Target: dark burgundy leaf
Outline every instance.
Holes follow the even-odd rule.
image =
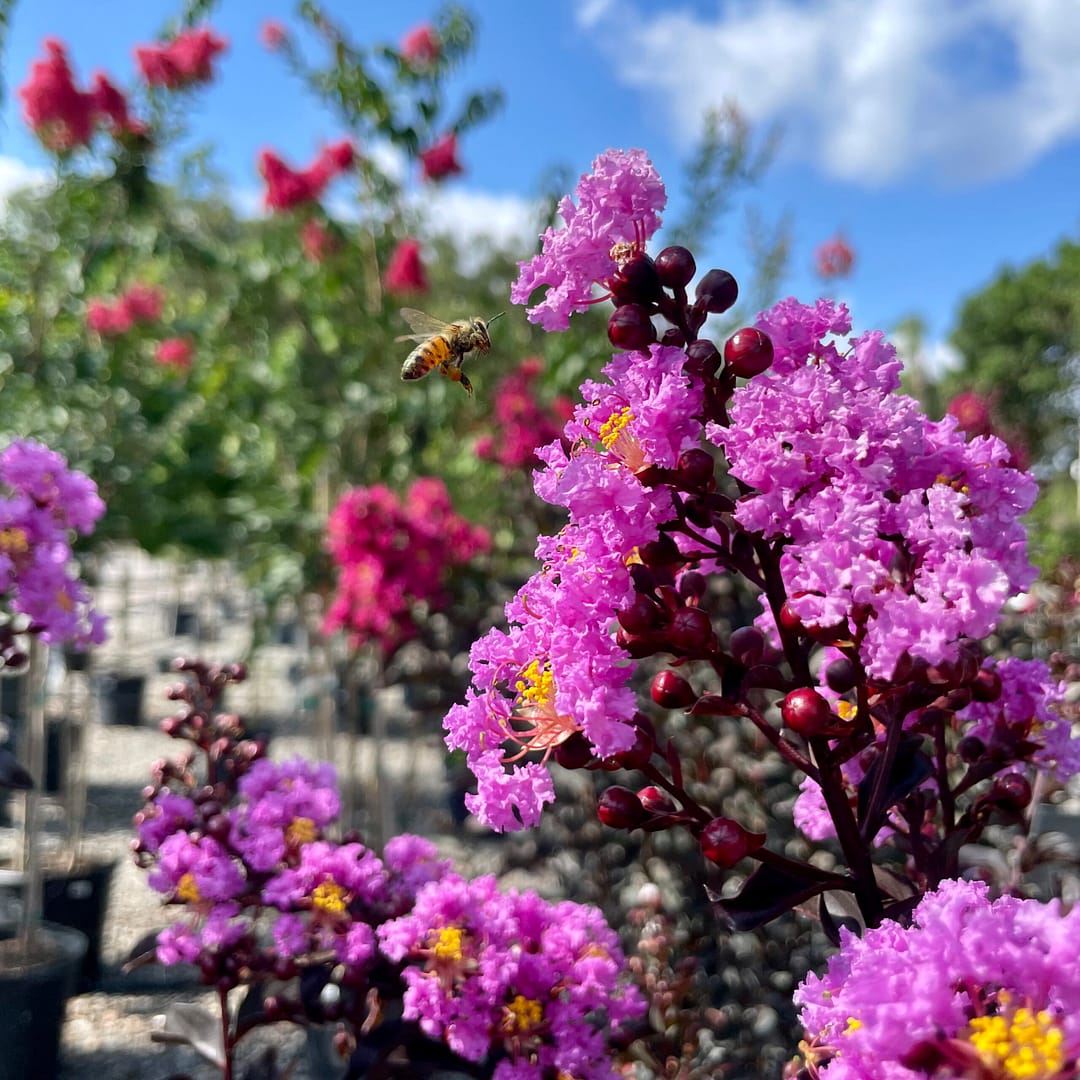
[[[845,878],[824,874],[808,866],[806,875],[781,870],[769,865],[761,865],[749,876],[736,896],[719,899],[715,904],[718,914],[730,928],[739,931],[751,930],[766,923],[831,888],[843,888],[846,883]]]

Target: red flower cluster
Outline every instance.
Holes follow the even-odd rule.
[[[116,136],[126,133],[143,134],[145,127],[129,116],[127,98],[102,72],[96,73],[92,89],[83,92],[76,86],[64,43],[49,37],[44,43],[47,57],[33,62],[27,81],[19,90],[25,120],[35,131],[45,146],[58,152],[89,144],[100,122],[107,122]]]
[[[820,245],[815,249],[815,263],[817,272],[820,277],[827,279],[843,277],[847,276],[852,270],[855,258],[854,251],[841,235],[838,235]]]
[[[227,48],[227,41],[205,27],[184,31],[176,36],[171,42],[137,47],[135,53],[137,63],[147,84],[151,86],[161,86],[173,90],[210,81],[213,76],[211,63],[215,56]]]
[[[946,407],[946,412],[957,418],[959,428],[970,438],[993,435],[1002,439],[1009,448],[1012,466],[1025,471],[1030,463],[1030,451],[1022,435],[1003,426],[995,420],[996,400],[971,389],[959,393],[952,398]]]
[[[403,59],[411,65],[418,68],[428,67],[436,61],[441,55],[441,42],[432,27],[425,23],[416,26],[406,34],[401,41],[400,50]]]
[[[86,324],[90,330],[102,336],[116,336],[126,333],[137,323],[154,322],[160,318],[164,304],[164,293],[160,288],[136,284],[111,303],[99,298],[88,302],[86,312]]]
[[[264,201],[268,208],[280,211],[288,210],[308,202],[317,200],[331,181],[354,164],[356,153],[355,148],[349,140],[341,140],[324,148],[311,166],[301,170],[293,170],[273,151],[263,150],[259,158],[259,170],[267,185]]]
[[[397,294],[410,293],[426,293],[430,287],[424,265],[421,258],[419,241],[413,238],[407,238],[400,241],[392,254],[383,277],[383,283],[388,292]]]
[[[345,629],[355,649],[370,643],[378,645],[386,657],[418,633],[413,611],[422,603],[433,611],[447,605],[445,582],[450,570],[491,549],[488,532],[455,514],[445,485],[440,479],[422,478],[414,482],[403,501],[383,485],[352,489],[344,494],[328,519],[327,547],[339,570],[337,593],[324,621],[324,633]]]
[[[190,369],[194,353],[194,347],[189,339],[181,337],[173,337],[162,341],[156,346],[154,358],[156,363],[163,367],[169,367],[184,370]]]
[[[306,220],[300,230],[300,242],[305,255],[311,262],[320,263],[330,254],[337,249],[337,241],[333,234],[319,221],[315,219]]]
[[[495,432],[477,441],[475,448],[477,455],[485,460],[495,461],[509,471],[540,467],[540,462],[535,453],[536,449],[560,438],[564,426],[573,414],[573,403],[563,395],[556,398],[549,409],[544,409],[537,400],[533,384],[543,368],[543,361],[538,357],[524,359],[516,370],[507,375],[497,384],[494,394],[494,410]]]
[[[419,154],[423,180],[438,181],[448,176],[463,173],[463,168],[457,158],[457,136],[452,132],[445,135],[429,148]]]

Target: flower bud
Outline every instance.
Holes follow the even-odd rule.
[[[704,595],[709,585],[704,575],[697,571],[687,570],[680,575],[678,581],[678,591],[681,598],[696,604]]]
[[[722,358],[719,351],[713,342],[702,338],[692,342],[686,349],[688,359],[685,365],[685,369],[689,374],[701,377],[712,377],[716,375],[722,363]]]
[[[1030,782],[1022,775],[1018,773],[1008,773],[996,779],[989,794],[989,799],[1000,804],[1002,808],[1019,811],[1025,808],[1030,803],[1032,796],[1032,790]]]
[[[685,247],[675,245],[667,247],[660,252],[655,261],[655,267],[662,285],[670,289],[684,288],[692,279],[696,271],[696,264],[692,253]]]
[[[584,768],[593,761],[595,756],[592,746],[584,735],[576,731],[560,744],[556,746],[553,755],[556,762],[562,767],[570,770]]]
[[[828,734],[837,726],[838,718],[833,712],[827,700],[811,688],[800,688],[788,693],[781,706],[781,714],[784,724],[793,731],[806,737],[814,737]]]
[[[697,695],[687,680],[675,672],[669,669],[657,673],[654,677],[651,688],[651,695],[656,704],[667,709],[686,709],[697,699]]]
[[[828,664],[825,670],[825,680],[830,689],[841,694],[846,693],[855,687],[858,677],[858,671],[853,661],[846,657],[841,657]]]
[[[651,761],[655,747],[655,740],[650,731],[638,725],[635,730],[635,739],[632,746],[615,754],[614,759],[621,768],[629,770],[640,770]]]
[[[675,541],[667,533],[660,533],[656,540],[647,542],[639,548],[639,556],[644,564],[651,567],[662,567],[681,562],[683,558]]]
[[[681,453],[676,468],[676,482],[686,490],[708,490],[715,486],[714,459],[706,450],[699,448],[691,448]]]
[[[660,295],[660,279],[657,266],[651,257],[639,249],[622,262],[615,274],[605,282],[617,306],[649,304],[658,299]]]
[[[733,631],[729,639],[728,647],[735,660],[747,668],[753,666],[761,661],[766,642],[764,636],[760,630],[753,626],[744,626]]]
[[[717,314],[722,313],[732,307],[738,298],[738,285],[736,280],[727,270],[713,269],[705,274],[698,284],[695,292],[696,300],[710,313]]]
[[[650,599],[639,594],[629,606],[617,612],[617,619],[621,627],[631,634],[644,634],[655,628],[657,622],[658,612],[657,605]]]
[[[613,828],[632,829],[638,827],[647,815],[636,793],[625,787],[615,785],[602,792],[598,801],[598,817],[602,823]]]
[[[995,669],[983,668],[978,673],[972,682],[970,688],[973,700],[983,702],[992,702],[999,699],[1002,689],[1001,677]]]
[[[668,636],[672,646],[679,651],[694,655],[704,654],[715,646],[715,637],[709,615],[699,608],[689,607],[677,611],[672,618]]]
[[[610,317],[608,327],[609,340],[617,348],[633,351],[646,351],[657,339],[656,329],[646,308],[637,304],[626,304],[617,308]]]
[[[956,747],[956,751],[961,760],[967,764],[971,764],[982,758],[987,748],[984,742],[976,736],[968,735],[959,740]]]
[[[709,860],[724,869],[730,869],[744,857],[762,847],[765,840],[765,835],[750,832],[737,822],[731,819],[718,817],[709,822],[703,829],[700,836],[700,842],[703,853]]]
[[[724,359],[731,371],[738,377],[750,378],[767,370],[773,362],[774,353],[772,341],[764,332],[755,328],[743,328],[729,338],[724,346]]]
[[[642,806],[648,813],[656,815],[665,815],[673,813],[678,809],[676,804],[669,794],[661,788],[654,786],[647,786],[638,792],[638,799]]]

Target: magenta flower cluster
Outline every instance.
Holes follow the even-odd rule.
[[[473,525],[455,512],[445,485],[439,479],[421,478],[412,484],[403,500],[383,485],[347,490],[329,516],[326,545],[338,570],[337,590],[323,625],[326,633],[344,629],[355,648],[373,643],[387,656],[416,635],[419,627],[413,613],[422,604],[430,611],[442,608],[447,602],[447,574],[490,549],[490,537],[484,528]]]
[[[333,767],[297,758],[277,764],[264,756],[264,745],[246,737],[238,719],[217,709],[224,686],[242,677],[242,671],[183,661],[180,668],[195,678],[170,694],[183,704],[177,715],[163,722],[163,731],[192,742],[205,757],[205,777],[197,776],[194,757],[156,763],[145,807],[136,817],[135,857],[152,887],[180,912],[175,922],[156,937],[156,960],[164,964],[191,963],[223,995],[236,985],[301,978],[299,997],[276,993],[258,1022],[340,1019],[351,1025],[355,1047],[403,997],[404,1015],[423,1035],[471,1062],[491,1061],[498,1078],[542,1078],[553,1066],[584,1080],[613,1077],[607,1044],[619,1027],[641,1015],[644,1005],[628,982],[619,940],[596,909],[570,903],[550,905],[531,893],[501,893],[491,877],[465,882],[427,839],[404,834],[387,842],[380,857],[355,835],[335,837],[340,801]],[[339,990],[332,1016],[304,995],[305,978],[322,973],[315,986],[335,981]]]
[[[794,994],[806,1032],[806,1060],[824,1080],[918,1080],[929,1075],[1044,1080],[1073,1076],[1080,1056],[1080,970],[1076,963],[1076,945],[1080,938],[1080,906],[1065,912],[1056,901],[1049,904],[1007,896],[992,901],[985,883],[949,880],[920,900],[908,928],[890,921],[860,937],[843,930],[841,947],[822,976],[810,974]]]
[[[105,640],[105,619],[94,608],[91,595],[77,574],[71,545],[75,534],[89,535],[105,509],[94,482],[78,471],[70,469],[62,455],[32,440],[15,440],[0,453],[0,595],[4,612],[22,621],[27,629],[48,643],[70,642],[82,648]]]
[[[646,1004],[635,987],[624,979],[625,961],[617,936],[596,909],[568,902],[548,903],[532,892],[500,891],[493,876],[468,881],[452,874],[420,890],[412,913],[384,924],[377,930],[381,948],[392,960],[412,962],[405,969],[405,1017],[416,1020],[429,1037],[442,1039],[465,1060],[482,1062],[496,1045],[507,1055],[494,1070],[494,1080],[535,1080],[554,1075],[574,1076],[584,1080],[607,1080],[615,1075],[605,1034],[640,1018]]]

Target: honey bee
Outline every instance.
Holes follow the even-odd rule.
[[[491,346],[487,325],[505,313],[501,312],[486,321],[478,316],[459,322],[447,323],[412,308],[401,308],[401,315],[415,333],[398,337],[396,341],[414,341],[419,343],[404,361],[401,374],[403,380],[419,379],[435,369],[452,381],[459,382],[471,396],[473,388],[462,369],[464,356],[471,351],[488,352]]]

